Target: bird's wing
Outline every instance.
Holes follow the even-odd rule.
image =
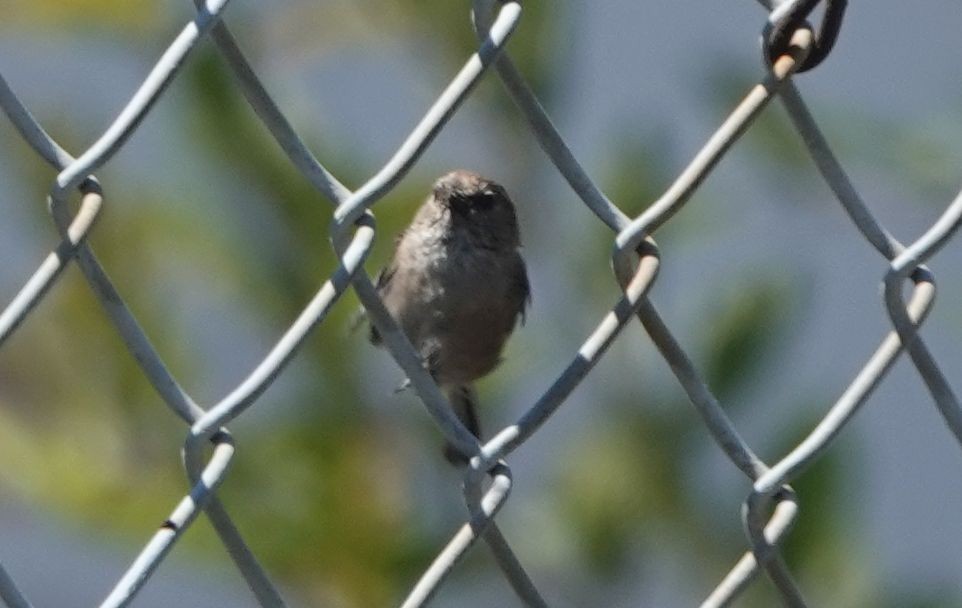
[[[512,291],[512,295],[516,296],[519,303],[517,314],[520,318],[523,325],[526,319],[526,309],[530,306],[531,300],[531,292],[525,264],[518,253],[518,263],[513,265],[513,270],[511,286]]]
[[[393,258],[386,267],[381,269],[375,280],[375,288],[378,294],[383,298],[390,289],[391,280],[397,271],[397,266]],[[378,345],[382,342],[380,334],[372,323],[370,327],[369,341],[373,344]]]
[[[396,272],[397,266],[393,258],[388,265],[379,272],[375,279],[375,287],[378,293],[381,295],[388,291],[391,280]]]

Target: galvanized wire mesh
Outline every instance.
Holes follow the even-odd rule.
[[[789,43],[665,193],[640,216],[632,219],[604,195],[576,159],[504,49],[522,14],[519,0],[474,0],[471,12],[481,43],[391,159],[356,191],[349,191],[316,159],[279,110],[220,19],[228,0],[197,2],[197,16],[184,27],[104,134],[75,158],[50,138],[0,76],[0,105],[28,145],[59,172],[49,194],[50,211],[62,238],[0,315],[0,346],[20,326],[70,263],[75,261],[119,335],[164,403],[188,425],[183,461],[191,486],[102,603],[102,607],[128,605],[203,510],[261,606],[284,606],[284,600],[241,536],[216,495],[235,452],[226,425],[249,409],[284,369],[308,335],[346,291],[353,287],[390,351],[447,440],[471,458],[464,485],[469,517],[412,588],[403,607],[425,606],[463,556],[481,538],[490,548],[501,570],[525,606],[547,605],[494,521],[513,487],[511,471],[504,459],[538,430],[601,358],[626,324],[636,316],[691,400],[720,449],[754,483],[742,511],[749,549],[701,605],[727,606],[764,572],[787,606],[807,605],[778,549],[799,513],[795,495],[789,484],[827,450],[905,350],[953,434],[962,443],[962,414],[956,397],[917,329],[933,306],[934,277],[923,264],[951,238],[962,219],[962,193],[924,235],[907,246],[896,240],[875,218],[843,171],[791,79],[812,51],[825,55],[824,31],[791,28]],[[487,71],[492,66],[547,155],[581,200],[614,233],[612,263],[623,293],[552,384],[519,420],[481,446],[453,415],[414,349],[387,313],[363,267],[377,229],[370,208],[406,174]],[[247,99],[297,169],[334,205],[331,239],[340,265],[254,371],[216,404],[201,408],[172,376],[86,241],[102,208],[105,194],[94,174],[123,146],[205,36],[211,37]],[[885,259],[884,299],[893,327],[851,383],[802,442],[776,463],[765,464],[741,437],[716,398],[646,296],[658,274],[660,252],[650,235],[670,220],[770,101],[777,97],[785,105],[802,143],[860,233]],[[769,30],[794,11],[810,14],[817,0],[759,1],[769,12]],[[12,608],[31,605],[0,566],[0,597]],[[75,191],[80,193],[75,213],[68,202]],[[913,287],[907,303],[902,296],[906,281]]]

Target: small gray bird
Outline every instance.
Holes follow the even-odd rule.
[[[490,372],[499,364],[503,347],[520,317],[522,321],[531,296],[525,265],[519,251],[521,244],[514,206],[503,186],[472,172],[459,169],[445,175],[435,183],[431,194],[419,209],[409,227],[398,237],[393,258],[377,278],[376,287],[389,312],[421,356],[426,368],[438,383],[460,419],[473,434],[480,438],[480,427],[475,408],[476,397],[471,383]],[[463,462],[463,458],[449,445],[445,453],[452,462]],[[372,325],[370,339],[376,346],[382,339]]]

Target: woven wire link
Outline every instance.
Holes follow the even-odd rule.
[[[962,221],[962,193],[927,232],[909,245],[900,244],[874,217],[842,169],[791,79],[815,46],[811,30],[796,29],[787,52],[775,60],[665,192],[639,216],[632,219],[607,198],[576,159],[504,48],[522,18],[519,0],[474,0],[471,13],[479,41],[478,47],[386,164],[352,193],[316,159],[275,104],[220,18],[228,0],[196,2],[197,14],[181,31],[104,134],[75,158],[48,136],[0,75],[0,105],[23,139],[59,173],[49,192],[49,207],[62,239],[0,314],[0,346],[22,324],[71,261],[76,263],[121,338],[164,403],[189,426],[183,449],[185,471],[191,485],[100,606],[127,606],[199,514],[204,511],[261,606],[284,606],[282,597],[244,541],[215,492],[228,473],[235,447],[225,426],[250,408],[285,368],[304,341],[346,291],[353,287],[386,344],[447,441],[471,457],[463,488],[468,517],[415,584],[402,607],[425,606],[479,538],[486,543],[504,575],[526,607],[547,605],[494,521],[510,494],[513,476],[505,459],[544,424],[592,369],[631,319],[636,317],[676,377],[721,450],[753,483],[742,513],[749,548],[701,605],[705,607],[729,606],[761,573],[768,577],[787,606],[807,605],[778,549],[799,512],[791,482],[828,449],[905,349],[954,436],[962,443],[962,414],[958,400],[917,330],[931,309],[935,293],[934,275],[923,265],[952,237]],[[410,343],[388,314],[363,266],[377,231],[371,208],[407,173],[488,70],[492,67],[548,157],[581,200],[613,232],[612,265],[623,293],[550,386],[516,422],[499,431],[483,445],[455,417]],[[254,370],[218,402],[202,407],[174,379],[86,241],[108,196],[93,174],[124,145],[205,36],[210,36],[245,97],[295,167],[335,207],[329,234],[340,264]],[[796,447],[775,463],[765,464],[742,438],[703,378],[647,297],[659,272],[659,249],[651,236],[682,208],[719,161],[775,97],[782,102],[813,161],[864,239],[885,259],[884,301],[893,326],[845,391]],[[11,608],[31,606],[0,564],[0,598]],[[765,9],[781,14],[804,0],[758,1]],[[69,200],[75,191],[80,200],[71,214]],[[913,287],[907,303],[902,296],[906,281]]]

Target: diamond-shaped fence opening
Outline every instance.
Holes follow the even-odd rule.
[[[285,605],[280,592],[252,553],[217,495],[236,451],[227,425],[250,410],[285,368],[314,329],[347,291],[354,290],[391,353],[448,442],[472,458],[463,478],[468,517],[411,587],[403,607],[426,605],[478,539],[483,541],[524,606],[545,606],[537,581],[529,576],[497,525],[497,514],[508,501],[513,482],[509,455],[537,432],[600,361],[626,325],[636,317],[695,408],[718,447],[751,481],[752,489],[744,501],[743,520],[748,548],[701,605],[720,606],[734,602],[761,575],[769,580],[787,606],[807,605],[780,548],[801,509],[791,483],[830,447],[905,350],[951,432],[962,443],[962,411],[938,361],[916,331],[933,306],[934,276],[924,265],[952,237],[962,217],[962,195],[958,196],[924,235],[906,246],[898,241],[876,219],[846,175],[792,81],[798,70],[814,69],[830,52],[846,6],[844,0],[760,2],[771,13],[762,33],[771,63],[663,194],[635,218],[625,213],[623,202],[610,200],[576,159],[509,54],[509,40],[524,17],[520,0],[476,0],[468,8],[478,35],[478,46],[392,157],[356,190],[351,191],[318,161],[281,112],[221,20],[228,0],[198,3],[196,16],[174,39],[106,131],[89,147],[72,155],[51,138],[1,78],[0,105],[24,141],[58,172],[49,194],[50,213],[62,238],[0,313],[0,348],[51,290],[55,290],[64,269],[75,263],[102,306],[103,312],[162,401],[189,426],[182,455],[191,490],[173,503],[168,517],[118,579],[102,606],[128,605],[199,516],[205,513],[261,606]],[[481,445],[454,415],[411,344],[394,324],[363,266],[377,233],[373,210],[409,171],[484,76],[498,78],[535,139],[582,202],[612,233],[612,265],[621,293],[555,379],[514,423],[496,431]],[[103,209],[110,204],[110,184],[101,184],[94,175],[122,148],[205,38],[211,39],[247,101],[294,166],[333,207],[329,236],[339,264],[251,373],[217,401],[199,405],[171,373],[86,240]],[[647,297],[657,279],[661,255],[652,235],[672,219],[761,112],[775,98],[785,106],[798,138],[859,232],[884,260],[884,302],[893,326],[838,399],[799,443],[775,462],[764,462],[742,437],[691,360]],[[0,595],[9,607],[30,606],[14,580],[0,566]],[[823,12],[816,27],[803,25],[816,8]]]

